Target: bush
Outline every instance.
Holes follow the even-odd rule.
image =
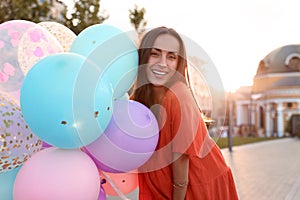
[[[263,141],[267,141],[277,139],[281,139],[277,137],[268,137],[270,138],[264,137],[233,137],[232,140],[232,146],[237,146],[247,144],[259,142]],[[228,148],[228,138],[213,138],[216,143],[221,149],[224,148]]]

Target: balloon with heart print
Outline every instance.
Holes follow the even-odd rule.
[[[18,59],[20,67],[26,77],[27,72],[32,68],[32,66],[35,64],[40,60],[45,57],[52,54],[63,52],[63,48],[56,38],[46,29],[39,25],[34,26],[36,27],[30,28],[24,33],[19,42],[18,55]]]
[[[20,40],[24,34],[30,28],[37,27],[36,23],[24,20],[11,20],[0,24],[0,91],[9,93],[10,92],[18,91],[21,87],[24,76],[19,64],[18,57],[18,52],[19,44]]]
[[[75,38],[76,38],[76,34],[71,30],[67,27],[59,23],[52,21],[44,21],[37,24],[48,30],[58,41],[63,48],[64,53],[65,52],[69,52],[72,44]]]

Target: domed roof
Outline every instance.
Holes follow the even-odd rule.
[[[270,53],[263,59],[260,62],[257,71],[256,75],[264,74],[269,73],[295,72],[300,70],[300,45],[287,45],[276,49]]]
[[[298,86],[299,88],[300,84],[300,78],[298,77],[285,77],[287,78],[283,78],[275,82],[268,87],[268,89],[275,89],[281,87],[293,87]]]

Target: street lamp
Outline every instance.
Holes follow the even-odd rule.
[[[230,91],[228,96],[229,112],[229,123],[228,138],[228,144],[229,152],[232,152],[232,141],[233,125],[233,107],[232,94]]]

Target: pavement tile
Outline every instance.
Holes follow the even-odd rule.
[[[300,139],[296,138],[285,138],[283,139],[261,142],[252,144],[233,147],[233,151],[231,152],[227,149],[222,149],[222,152],[225,158],[232,169],[238,190],[239,196],[241,200],[300,200]]]
[[[282,139],[274,140],[239,146],[234,146],[231,153],[228,149],[222,149],[222,152],[228,164],[232,169],[240,200],[300,200],[300,138],[284,138]],[[126,195],[127,198],[133,200],[137,200],[138,189],[137,189],[131,193]],[[122,198],[109,196],[107,196],[107,200],[117,200]]]

